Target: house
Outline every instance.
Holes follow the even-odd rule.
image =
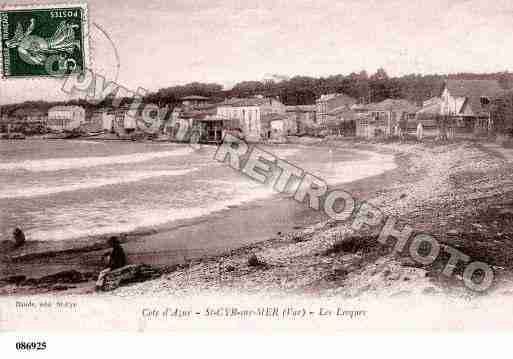
[[[113,131],[114,111],[107,108],[101,108],[93,111],[90,116],[87,116],[85,122],[81,127],[83,129],[88,132]]]
[[[333,110],[337,108],[344,108],[349,109],[358,102],[355,99],[343,93],[336,93],[332,94],[326,94],[321,96],[316,102],[317,121],[321,125],[325,124],[328,119],[329,113]]]
[[[48,110],[48,114],[47,125],[51,130],[56,131],[70,131],[78,129],[81,125],[85,123],[85,109],[79,106],[54,106]]]
[[[286,106],[286,113],[292,123],[295,123],[296,127],[296,133],[303,134],[308,132],[308,130],[317,126],[316,109],[316,105],[298,105],[296,106]]]
[[[107,109],[102,109],[101,111],[102,125],[102,130],[112,132],[113,130],[114,120],[115,116],[114,111]]]
[[[199,142],[206,143],[218,143],[222,141],[223,135],[223,119],[217,118],[217,109],[216,105],[202,105],[196,109],[182,110],[179,114],[177,121],[175,123],[175,129],[174,136],[180,135],[185,137],[181,139],[175,138],[178,140],[187,140],[187,134],[196,135]]]
[[[4,132],[8,131],[21,132],[28,134],[35,133],[40,133],[44,132],[47,126],[47,114],[44,112],[36,108],[18,108],[17,110],[13,111],[8,115],[6,114],[2,115],[2,118],[0,131]]]
[[[195,120],[194,123],[196,127],[199,131],[198,136],[199,142],[204,143],[221,143],[223,138],[224,133],[223,120],[218,118],[214,116],[205,116]]]
[[[269,132],[265,131],[262,122],[262,117],[271,113],[285,115],[286,113],[286,106],[276,99],[272,98],[254,97],[256,98],[234,99],[229,99],[222,103],[218,104],[217,111],[217,117],[223,120],[226,126],[232,128],[240,128],[245,139],[252,142],[258,142],[264,139],[268,138]]]
[[[415,118],[418,107],[406,100],[400,99],[387,99],[378,103],[372,103],[365,106],[365,111],[360,114],[356,120],[356,136],[370,138],[378,136],[384,136],[386,137],[399,134],[399,130],[402,126],[402,123],[406,123],[410,120]]]
[[[513,138],[513,90],[509,89],[492,99],[491,110],[491,120],[493,125],[493,129],[496,134],[499,135],[499,138],[506,134]]]
[[[424,101],[423,106],[417,113],[416,118],[416,123],[422,123],[424,128],[437,127],[436,122],[444,121],[447,126],[461,133],[485,133],[492,127],[490,111],[491,100],[505,91],[501,89],[498,81],[492,80],[447,80],[444,84],[439,96]]]
[[[328,119],[325,124],[330,134],[335,135],[339,135],[354,136],[356,133],[356,119],[358,118],[358,114],[351,109],[349,109],[345,106],[334,109],[328,113]]]
[[[86,116],[85,122],[81,125],[81,129],[82,129],[87,132],[98,132],[103,130],[103,114],[99,111],[98,110],[93,112],[90,116]]]
[[[491,126],[490,106],[492,98],[503,92],[499,82],[494,80],[447,80],[445,84],[440,97],[441,101],[441,115],[453,118],[456,122],[456,126],[460,131],[469,132],[486,132]]]
[[[129,106],[122,106],[117,108],[113,109],[113,113],[114,117],[113,122],[113,128],[116,133],[120,135],[123,135],[131,133],[135,131],[137,127],[136,120],[130,112],[129,114],[130,108]]]
[[[274,113],[270,113],[263,115],[261,121],[262,125],[262,129],[265,134],[265,139],[278,142],[286,142],[286,136],[290,135],[294,128],[295,122],[290,119],[286,114]]]
[[[202,96],[194,95],[190,95],[192,96],[186,96],[181,98],[180,101],[182,105],[182,106],[189,107],[200,106],[198,105],[207,104],[210,100],[210,98]]]

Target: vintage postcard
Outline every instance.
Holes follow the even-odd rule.
[[[511,41],[513,3],[500,2],[491,7],[485,0],[308,1],[99,1],[58,3],[15,0],[0,7],[2,73],[6,80],[0,83],[0,332],[59,330],[73,332],[125,331],[134,332],[248,330],[310,331],[321,332],[387,330],[451,331],[512,329],[513,267],[513,70]],[[42,341],[19,340],[17,351],[45,350]]]

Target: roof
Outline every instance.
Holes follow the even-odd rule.
[[[221,106],[229,106],[233,104],[237,103],[243,100],[243,98],[239,98],[235,97],[236,98],[228,98],[221,102],[216,105]]]
[[[261,122],[264,123],[269,123],[274,121],[287,120],[287,116],[282,114],[274,113],[270,113],[261,116]]]
[[[435,128],[437,127],[437,123],[436,119],[428,117],[426,118],[417,118],[414,120],[407,121],[407,128],[411,130],[415,130],[417,127],[419,123],[421,123],[424,129]]]
[[[268,105],[272,103],[272,101],[277,101],[277,100],[270,98],[243,98],[241,99],[230,99],[219,105],[220,106],[246,107],[255,106],[259,106]]]
[[[481,102],[481,97],[485,97],[492,98],[497,96],[504,92],[498,81],[494,80],[447,80],[443,89],[447,88],[452,97],[461,97],[467,99],[467,104],[471,106],[472,112],[476,115],[486,111]]]
[[[34,108],[19,108],[11,113],[11,116],[18,117],[37,116],[45,116],[46,114],[42,111],[38,109]]]
[[[354,111],[353,111],[349,109],[348,110],[346,106],[342,106],[334,109],[329,112],[328,113],[329,116],[336,116],[340,115],[347,114],[348,116],[355,115]]]
[[[182,118],[189,119],[187,118],[201,119],[206,117],[215,115],[216,113],[215,109],[211,110],[196,110],[182,111],[179,116]]]
[[[202,103],[204,104],[199,104],[195,106],[194,105],[194,109],[199,110],[208,110],[217,109],[218,105],[219,104],[207,103]]]
[[[297,105],[293,106],[286,106],[286,111],[291,112],[315,112],[316,110],[316,106],[314,105]]]
[[[189,95],[191,96],[186,96],[181,98],[180,100],[184,101],[185,100],[210,100],[210,98],[202,96],[196,95]]]
[[[418,108],[417,106],[404,99],[387,99],[383,101],[378,103],[372,103],[367,106],[367,110],[372,111],[392,111],[397,112],[401,111],[404,112],[413,113],[417,112]]]
[[[437,99],[429,99],[431,100],[425,102],[426,106],[422,107],[418,112],[417,110],[417,115],[430,116],[438,115],[442,113],[442,102],[440,98],[435,98]]]
[[[79,106],[54,106],[49,109],[48,112],[65,111],[81,111],[79,112],[85,111],[84,108],[83,108]]]
[[[366,109],[366,105],[362,104],[358,104],[357,103],[353,104],[350,108],[351,110],[356,111],[365,111]]]
[[[323,95],[322,94],[320,98],[315,101],[317,102],[321,102],[328,101],[336,99],[341,100],[346,103],[344,104],[350,105],[354,105],[357,101],[353,98],[343,93],[333,93],[331,94],[327,94]]]
[[[204,122],[223,122],[225,121],[221,118],[218,118],[214,116],[206,116],[208,117],[200,118],[195,118],[199,121]]]

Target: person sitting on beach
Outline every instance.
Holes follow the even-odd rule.
[[[19,247],[23,246],[26,240],[25,236],[22,230],[18,227],[16,227],[13,232],[13,236],[15,243],[15,247]]]
[[[118,238],[114,236],[109,239],[109,244],[112,248],[112,252],[108,255],[109,259],[108,265],[105,269],[100,272],[96,285],[97,290],[103,286],[104,280],[105,275],[111,271],[124,267],[127,263],[127,261],[125,253]]]

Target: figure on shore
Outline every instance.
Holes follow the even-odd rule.
[[[416,136],[418,141],[421,141],[423,138],[423,127],[422,123],[419,122],[417,126]]]
[[[114,236],[109,238],[109,244],[112,248],[112,252],[109,255],[109,260],[107,268],[101,271],[99,275],[97,281],[96,286],[97,290],[103,286],[104,280],[105,275],[111,271],[124,267],[127,263],[126,256],[124,251],[119,240],[116,236]]]
[[[13,231],[13,236],[15,243],[15,247],[19,247],[23,246],[26,240],[25,236],[22,230],[18,227],[16,227]]]

